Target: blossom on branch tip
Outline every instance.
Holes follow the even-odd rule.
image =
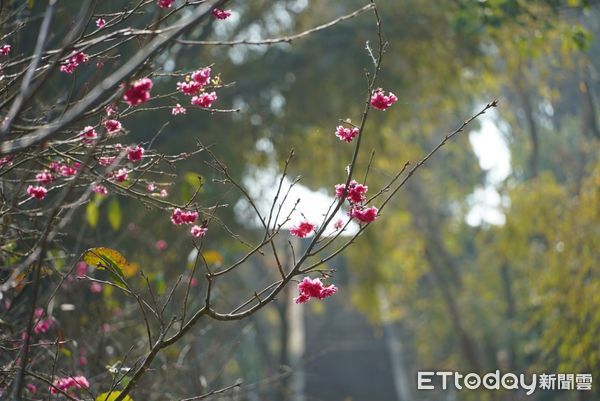
[[[122,182],[128,179],[128,176],[129,170],[125,168],[121,168],[115,173],[113,175],[114,180],[118,182]]]
[[[378,214],[378,210],[375,206],[366,208],[358,206],[354,206],[350,212],[351,217],[355,218],[363,223],[368,223],[372,222],[377,219]]]
[[[177,103],[175,107],[172,108],[172,112],[171,110],[172,115],[185,114],[186,114],[186,109],[183,107],[178,103]]]
[[[223,20],[226,19],[231,16],[231,11],[229,10],[225,10],[217,8],[216,8],[214,9],[213,9],[212,13],[215,18]]]
[[[48,192],[46,188],[42,186],[37,186],[29,185],[27,189],[27,194],[32,197],[38,200],[42,200],[46,197],[47,193]]]
[[[358,128],[354,127],[348,128],[346,128],[340,125],[336,128],[336,132],[335,135],[341,140],[350,143],[355,137],[359,135],[360,132]]]
[[[197,96],[194,96],[191,101],[191,104],[199,106],[203,108],[209,108],[216,99],[217,101],[217,96],[215,92],[214,91],[210,93],[208,93],[204,92]]]
[[[388,95],[386,96],[381,88],[378,88],[373,94],[371,98],[371,105],[375,108],[379,110],[385,110],[398,100],[396,96],[392,92],[388,92]]]
[[[83,142],[87,143],[91,143],[96,139],[97,139],[98,135],[93,126],[86,126],[80,131],[78,135],[82,140]]]
[[[190,232],[193,237],[198,238],[204,237],[208,229],[207,228],[202,226],[195,225],[191,228]]]
[[[102,28],[106,25],[106,21],[102,18],[98,18],[95,22],[95,23],[98,28]]]
[[[10,53],[11,49],[11,45],[7,44],[3,44],[5,45],[0,46],[0,55],[5,56],[6,56]]]
[[[337,292],[337,287],[332,284],[328,286],[324,286],[319,278],[313,279],[309,277],[305,277],[297,286],[299,292],[299,296],[294,299],[295,303],[300,304],[308,302],[312,298],[316,298],[321,300],[334,294]]]
[[[316,226],[306,220],[299,222],[296,226],[294,226],[290,229],[290,233],[295,236],[300,238],[304,238],[313,231],[314,231]]]
[[[153,86],[153,82],[148,78],[143,78],[136,81],[124,92],[123,99],[131,106],[135,106],[145,102],[150,99],[150,91]]]
[[[144,153],[144,148],[140,146],[137,146],[133,147],[128,147],[126,148],[127,158],[131,161],[136,162],[141,161]]]
[[[81,163],[75,162],[70,165],[71,166],[65,165],[60,165],[59,169],[60,175],[64,177],[68,177],[75,176],[77,173]]]

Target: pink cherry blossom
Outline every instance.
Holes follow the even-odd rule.
[[[150,182],[151,183],[148,183],[146,188],[147,190],[147,192],[151,193],[155,191],[156,189],[156,187],[154,183]]]
[[[10,53],[11,49],[11,45],[9,44],[5,44],[1,46],[0,47],[0,55],[5,56],[6,56]]]
[[[171,218],[172,223],[176,225],[187,224],[194,224],[198,217],[198,213],[194,211],[183,211],[177,207],[172,213]]]
[[[134,147],[127,147],[126,150],[127,154],[127,158],[131,161],[136,162],[141,161],[144,153],[144,149],[140,146],[136,146]]]
[[[186,95],[191,96],[195,95],[202,90],[202,85],[199,83],[195,81],[185,81],[183,82],[177,82],[177,90],[182,93]]]
[[[217,101],[217,96],[215,92],[214,91],[210,93],[208,93],[204,92],[197,96],[194,96],[191,101],[191,104],[199,106],[203,108],[209,108],[216,99]]]
[[[53,384],[49,388],[50,393],[55,395],[60,393],[61,391],[68,393],[74,389],[88,389],[90,385],[87,379],[83,376],[75,376],[73,377],[65,377],[54,380]]]
[[[52,317],[48,317],[44,319],[41,319],[43,315],[43,311],[39,308],[35,311],[39,313],[35,316],[37,320],[34,325],[33,330],[34,334],[42,334],[48,332],[52,327],[54,322]],[[38,311],[42,311],[41,312],[40,314]]]
[[[193,81],[203,86],[207,85],[210,81],[211,75],[211,68],[209,67],[205,67],[205,68],[198,70],[195,71],[191,73],[191,77]]]
[[[368,190],[368,187],[362,184],[357,183],[354,179],[349,184],[348,189],[346,193],[346,199],[348,199],[350,203],[354,204],[358,203],[362,203],[366,199],[365,195]],[[345,184],[335,184],[336,195],[337,199],[341,197],[345,189]]]
[[[106,113],[106,114],[109,118],[111,116],[117,112],[117,110],[116,106],[112,105],[107,105],[105,109]]]
[[[157,3],[159,7],[164,8],[170,8],[174,2],[174,0],[158,0]]]
[[[122,125],[118,120],[111,119],[107,120],[103,123],[103,124],[105,128],[109,134],[114,134],[122,130]]]
[[[96,282],[92,282],[90,285],[90,292],[91,292],[95,294],[101,293],[103,290],[103,285],[100,283]]]
[[[49,171],[45,170],[36,174],[36,180],[38,183],[43,185],[52,183],[54,180],[54,175]]]
[[[32,383],[27,383],[25,387],[28,393],[33,394],[35,394],[37,391],[37,387]]]
[[[175,107],[173,107],[171,113],[173,114],[171,115],[186,114],[187,110],[178,103],[177,103]]]
[[[46,188],[42,186],[35,186],[29,185],[27,189],[27,194],[32,197],[38,200],[42,200],[46,197],[47,193],[48,192]]]
[[[163,198],[167,197],[168,195],[168,191],[165,189],[161,189],[159,193],[159,196]]]
[[[75,267],[76,272],[76,276],[79,278],[83,278],[88,272],[88,267],[87,263],[81,261],[77,263]]]
[[[60,170],[61,164],[55,161],[54,161],[49,164],[49,169],[53,172],[58,172]]]
[[[76,162],[75,162],[70,165],[62,165],[59,167],[59,171],[62,177],[69,177],[74,176],[76,175],[80,166],[80,163]]]
[[[60,66],[60,71],[65,73],[72,74],[77,67],[81,64],[86,62],[89,60],[89,56],[82,52],[75,52]]]
[[[358,128],[354,127],[348,128],[346,128],[340,125],[336,128],[336,132],[335,135],[341,140],[350,143],[355,137],[359,135],[360,132]]]
[[[304,238],[314,230],[315,230],[315,225],[311,223],[306,220],[304,220],[299,223],[291,228],[290,231],[291,234],[300,238]]]
[[[153,86],[153,82],[148,78],[143,78],[137,81],[136,81],[128,88],[124,94],[123,99],[131,106],[135,106],[145,102],[150,99],[150,91]]]
[[[5,165],[10,166],[12,165],[12,158],[14,158],[10,155],[0,158],[0,168],[4,167]]]
[[[213,9],[212,13],[215,18],[223,20],[226,19],[231,16],[231,11],[229,10],[224,10],[216,8],[214,9]]]
[[[312,298],[323,299],[332,295],[337,292],[337,287],[332,284],[328,286],[324,286],[319,278],[313,279],[309,277],[305,277],[297,286],[299,292],[299,296],[294,299],[297,304],[306,303]]]
[[[114,175],[113,173],[113,178],[118,182],[122,182],[128,179],[128,176],[129,170],[125,168],[120,168]]]
[[[345,224],[343,220],[342,219],[338,219],[334,224],[334,228],[335,230],[339,230],[344,227]]]
[[[385,110],[398,100],[396,96],[392,92],[388,92],[388,95],[386,96],[381,88],[378,88],[373,94],[371,98],[371,105],[375,108],[381,110]]]
[[[168,245],[166,241],[161,239],[162,240],[157,240],[155,244],[155,248],[160,251],[163,251],[167,249]]]
[[[115,161],[116,160],[116,156],[103,156],[98,158],[98,164],[104,167],[112,165]]]
[[[102,18],[98,18],[95,22],[95,23],[98,28],[102,28],[106,25],[106,21]]]
[[[204,227],[197,225],[193,225],[190,231],[190,232],[193,237],[198,238],[204,237],[206,233],[209,230],[205,227]]]
[[[92,186],[92,191],[100,195],[106,195],[108,194],[108,190],[105,186],[98,184],[96,184]]]
[[[366,208],[358,206],[354,206],[350,212],[351,217],[355,218],[363,223],[368,223],[372,222],[377,219],[378,210],[375,206]]]
[[[79,132],[78,136],[82,139],[83,142],[87,143],[91,143],[96,139],[97,139],[98,135],[93,126],[86,126]]]

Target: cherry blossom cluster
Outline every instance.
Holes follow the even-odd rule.
[[[79,65],[89,61],[89,56],[82,52],[75,52],[60,66],[60,71],[68,74],[72,74]]]
[[[212,13],[215,18],[222,20],[224,20],[230,17],[231,15],[231,10],[225,10],[217,8],[216,8],[214,9],[213,9]]]
[[[57,378],[49,388],[50,393],[54,395],[59,394],[62,392],[68,393],[76,389],[88,389],[90,386],[89,382],[86,377],[82,376],[75,376],[69,377]]]
[[[381,110],[385,110],[388,108],[398,100],[396,96],[392,92],[388,92],[388,95],[385,95],[384,91],[379,87],[373,94],[370,101],[371,105],[376,109]]]
[[[5,44],[1,46],[0,47],[0,55],[4,56],[8,56],[11,50],[11,45],[9,44]]]
[[[351,217],[356,219],[363,223],[369,223],[375,220],[378,214],[378,210],[375,206],[367,207],[363,203],[367,200],[365,195],[368,190],[368,187],[353,180],[349,184],[347,190],[345,184],[341,184],[335,185],[336,197],[341,198],[345,194],[345,200],[348,200],[351,208],[349,213]]]
[[[123,98],[130,106],[136,106],[142,103],[147,102],[150,98],[150,91],[153,87],[153,83],[151,79],[147,78],[143,78],[134,82],[125,92]]]
[[[190,233],[193,237],[198,238],[204,237],[208,230],[204,225],[197,225],[193,224],[197,221],[199,214],[195,211],[182,211],[179,207],[173,210],[171,217],[171,222],[175,225],[181,225],[185,224],[189,225],[193,225],[190,230]]]
[[[294,298],[295,303],[300,304],[308,302],[312,298],[316,298],[321,300],[334,294],[337,292],[337,287],[332,284],[325,287],[319,278],[313,279],[309,277],[305,277],[297,286],[299,293],[298,297]]]
[[[216,92],[212,91],[212,92],[205,91],[206,86],[211,83],[211,67],[206,67],[201,69],[194,71],[187,75],[183,81],[177,82],[177,90],[187,96],[192,96],[191,104],[204,108],[210,108],[213,102],[217,100]],[[172,111],[172,115],[185,114],[186,110],[179,103]]]
[[[351,127],[347,128],[340,125],[336,129],[336,136],[341,140],[350,143],[354,138],[360,134],[360,133],[359,129],[355,127]]]

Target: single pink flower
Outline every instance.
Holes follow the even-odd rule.
[[[98,18],[95,22],[95,23],[98,28],[102,28],[106,25],[106,21],[102,18]]]
[[[126,150],[127,154],[127,158],[131,161],[136,162],[141,161],[144,153],[144,148],[140,146],[136,146],[134,147],[127,147]]]
[[[164,8],[171,8],[173,3],[174,3],[174,0],[158,0],[157,3],[159,7]]]
[[[340,125],[336,128],[336,132],[335,135],[341,140],[350,143],[355,137],[359,135],[360,132],[358,128],[354,127],[348,128],[346,128]]]
[[[70,166],[66,165],[62,165],[59,167],[59,171],[62,177],[69,177],[74,176],[76,175],[80,166],[80,163],[76,162],[75,162],[70,165]]]
[[[7,44],[3,44],[5,45],[0,46],[0,55],[5,56],[6,56],[10,53],[11,49],[11,45]]]
[[[291,234],[300,238],[304,238],[314,230],[316,226],[306,220],[304,220],[295,226],[290,229]]]
[[[343,220],[342,219],[338,219],[334,224],[334,228],[335,230],[339,230],[344,227],[345,224]]]
[[[105,109],[106,113],[107,116],[109,117],[116,113],[117,111],[117,107],[113,105],[107,105]]]
[[[42,200],[46,197],[47,193],[48,192],[46,188],[42,186],[35,186],[29,185],[27,189],[27,194],[32,197],[38,200]]]
[[[191,101],[191,104],[199,106],[203,108],[209,108],[216,99],[217,101],[217,96],[215,92],[214,91],[210,93],[208,93],[204,92],[197,96],[194,96]]]
[[[208,229],[205,227],[195,225],[191,228],[190,232],[193,237],[198,238],[204,237]]]
[[[165,189],[161,189],[159,193],[159,196],[163,198],[167,197],[168,195],[168,191]]]
[[[186,108],[182,107],[178,102],[175,107],[172,108],[172,115],[185,114],[186,114]]]
[[[122,125],[118,120],[111,119],[107,120],[103,123],[103,124],[106,130],[109,134],[114,134],[122,130]]]
[[[100,283],[96,282],[92,282],[90,285],[90,292],[91,292],[95,294],[101,293],[103,290],[103,285]]]
[[[10,166],[14,163],[12,163],[13,156],[9,155],[1,158],[0,159],[0,168],[4,167],[5,165]]]
[[[202,85],[199,83],[195,81],[185,81],[183,82],[177,82],[177,90],[182,93],[186,95],[191,96],[195,95],[202,90]]]
[[[113,178],[118,182],[123,182],[127,180],[128,178],[128,176],[129,170],[125,168],[120,168],[114,175],[113,173]]]
[[[61,165],[61,164],[55,161],[54,161],[49,164],[49,169],[53,172],[59,172]]]
[[[88,267],[87,263],[81,261],[77,263],[75,269],[76,273],[76,277],[81,278],[83,278],[88,272]]]
[[[216,8],[214,9],[213,9],[212,13],[215,18],[223,20],[226,19],[231,16],[231,11],[229,10],[224,10]]]
[[[32,383],[27,383],[25,387],[28,393],[33,394],[35,394],[37,391],[37,387]]]
[[[92,191],[100,195],[106,195],[108,194],[108,190],[105,186],[98,184],[96,184],[92,186]]]
[[[143,78],[137,81],[136,81],[128,88],[124,94],[123,99],[131,106],[135,106],[145,102],[150,99],[150,91],[153,86],[153,82],[148,78]]]
[[[93,126],[86,126],[80,131],[78,135],[82,140],[83,142],[87,143],[91,143],[96,139],[97,139],[98,135]]]
[[[375,108],[381,110],[385,110],[398,100],[396,96],[392,92],[388,92],[388,95],[386,96],[381,88],[378,88],[373,94],[371,98],[371,105]]]
[[[42,334],[47,332],[52,328],[53,324],[53,320],[51,317],[47,317],[49,318],[39,320],[34,324],[33,330],[34,334],[39,335],[37,334]]]
[[[365,208],[358,206],[354,206],[350,212],[351,217],[355,218],[363,223],[368,223],[372,222],[377,219],[378,211],[377,207],[369,207]]]
[[[167,249],[168,245],[166,241],[161,239],[162,240],[157,240],[155,244],[155,248],[160,251],[163,251]]]
[[[151,193],[155,191],[156,189],[156,187],[154,183],[150,182],[151,183],[148,183],[146,188],[147,190],[147,192]]]
[[[38,183],[43,185],[52,183],[54,180],[54,175],[49,171],[45,170],[41,172],[36,174],[36,180]]]
[[[195,71],[191,73],[191,77],[193,81],[203,86],[207,85],[210,81],[211,75],[211,68],[209,67],[205,67],[205,68],[198,70]]]

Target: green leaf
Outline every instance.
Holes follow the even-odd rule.
[[[112,229],[116,231],[120,228],[122,220],[122,213],[119,202],[115,199],[112,199],[108,206],[108,219]]]
[[[113,391],[109,392],[105,392],[97,396],[96,400],[94,401],[114,401],[121,393],[121,391]],[[123,401],[133,401],[133,399],[128,395],[126,395],[123,399]]]
[[[99,218],[99,214],[98,205],[94,202],[90,202],[87,204],[86,211],[86,218],[89,225],[93,228],[97,226]]]

